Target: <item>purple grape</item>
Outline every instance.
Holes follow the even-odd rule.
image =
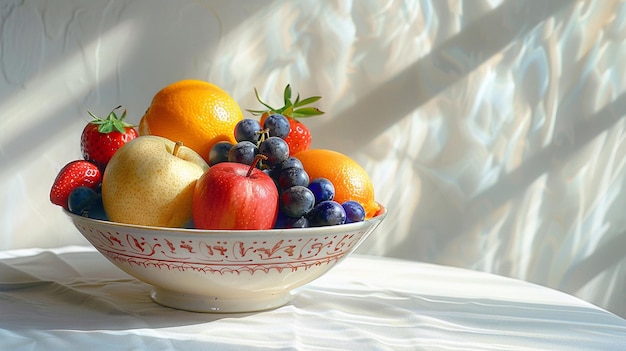
[[[290,156],[284,161],[280,164],[280,168],[282,169],[293,168],[299,168],[303,169],[303,166],[300,160],[292,156]]]
[[[303,217],[297,218],[287,217],[285,228],[306,228],[310,226],[310,224],[308,220],[305,216],[301,216]]]
[[[248,119],[243,119],[236,124],[234,131],[234,135],[237,142],[245,141],[249,141],[255,143],[259,142],[261,135],[262,128],[258,120],[246,118]]]
[[[310,190],[303,186],[293,186],[283,192],[280,197],[281,203],[281,209],[283,213],[289,217],[295,218],[299,218],[303,216],[313,209],[315,200],[314,196]]]
[[[233,144],[227,141],[220,141],[215,144],[210,151],[209,156],[209,165],[212,166],[218,163],[224,162],[228,161],[229,152],[233,145]]]
[[[282,169],[278,177],[278,183],[282,191],[290,188],[294,186],[301,186],[306,187],[309,183],[309,177],[307,173],[304,169],[292,167],[293,168]]]
[[[280,114],[273,114],[268,116],[264,122],[263,128],[268,130],[269,136],[272,137],[272,136],[282,138],[284,139],[290,132],[290,124],[288,120],[284,115]]]
[[[268,158],[264,162],[273,167],[274,166],[279,165],[289,157],[289,147],[285,140],[281,138],[277,137],[270,137],[265,140],[259,145],[259,153],[264,155]]]
[[[258,148],[254,143],[247,141],[241,141],[236,144],[230,149],[228,157],[228,161],[250,165],[253,163],[258,152]]]

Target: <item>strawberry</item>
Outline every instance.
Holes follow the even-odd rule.
[[[256,89],[254,90],[257,100],[268,110],[246,110],[255,115],[261,115],[260,124],[263,125],[265,120],[270,114],[277,113],[283,114],[290,121],[290,131],[285,140],[289,147],[290,155],[294,155],[301,151],[308,149],[312,141],[312,137],[308,127],[296,118],[310,117],[323,114],[324,112],[314,107],[302,107],[321,100],[321,96],[315,96],[300,100],[300,95],[298,94],[295,101],[291,101],[291,88],[288,84],[284,90],[283,98],[284,100],[284,106],[277,109],[270,106],[261,100]]]
[[[103,171],[114,153],[127,142],[137,137],[138,134],[134,127],[128,124],[123,121],[126,116],[126,109],[119,119],[114,110],[122,106],[118,106],[104,119],[98,117],[88,111],[88,112],[94,119],[84,127],[81,137],[81,151],[84,159],[93,163]]]
[[[310,147],[312,140],[311,134],[308,128],[303,123],[296,119],[288,116],[286,116],[290,123],[290,132],[285,139],[289,147],[290,155],[294,155],[299,152],[306,150]]]
[[[93,163],[83,160],[75,160],[65,165],[59,172],[52,186],[50,193],[50,201],[54,204],[62,207],[68,210],[68,199],[72,190],[81,186],[86,186],[95,190],[100,185],[102,178],[102,174],[99,168]]]

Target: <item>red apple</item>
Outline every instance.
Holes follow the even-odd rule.
[[[193,198],[193,216],[194,226],[199,229],[240,230],[248,229],[257,230],[271,229],[274,225],[279,211],[279,203],[278,192],[274,182],[269,176],[262,171],[252,166],[231,162],[221,162],[206,170],[196,183]]]

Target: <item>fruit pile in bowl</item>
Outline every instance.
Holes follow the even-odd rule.
[[[248,111],[261,118],[245,118],[237,103],[221,88],[204,81],[184,80],[169,85],[157,93],[136,128],[124,122],[126,110],[119,117],[117,107],[105,118],[95,117],[86,125],[81,136],[82,159],[70,162],[59,171],[50,191],[50,202],[62,207],[81,234],[103,255],[120,269],[152,286],[152,300],[165,306],[200,312],[242,312],[275,308],[288,302],[293,290],[321,276],[357,248],[386,216],[386,209],[375,200],[372,182],[362,167],[349,157],[333,150],[311,148],[311,132],[296,118],[320,115],[323,111],[309,106],[320,98],[292,99],[290,85],[284,89],[284,107],[273,108],[256,96],[265,109]]]

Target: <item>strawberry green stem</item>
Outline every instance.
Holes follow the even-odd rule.
[[[93,119],[90,123],[97,125],[100,133],[106,134],[111,132],[116,131],[123,134],[127,131],[124,128],[133,126],[123,121],[126,116],[126,109],[119,118],[114,111],[122,107],[121,105],[111,111],[107,117],[108,118],[101,118],[95,115],[91,112],[87,111],[89,115],[93,117]]]
[[[246,110],[254,115],[261,115],[266,112],[273,113],[278,113],[287,115],[293,118],[298,118],[309,117],[324,114],[324,112],[315,107],[304,107],[320,100],[321,96],[313,96],[301,100],[299,93],[293,102],[292,100],[292,90],[289,84],[284,88],[283,101],[284,106],[280,108],[274,108],[261,99],[256,88],[254,88],[255,96],[258,102],[266,108],[266,110]]]

